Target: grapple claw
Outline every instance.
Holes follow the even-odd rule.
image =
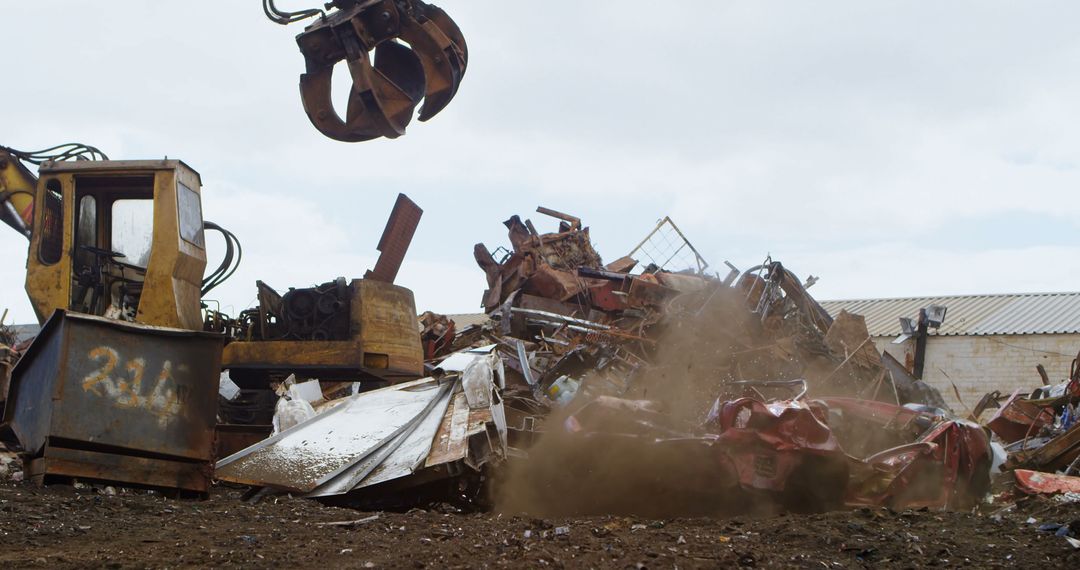
[[[437,6],[429,4],[425,4],[424,9],[424,15],[438,26],[441,31],[451,40],[461,53],[461,74],[464,75],[468,60],[468,50],[465,38],[455,21],[451,19],[447,13]]]
[[[331,98],[331,82],[333,67],[302,75],[300,85],[304,108],[314,126],[327,137],[346,142],[359,142],[381,137],[396,138],[404,133],[419,99],[397,85],[364,58],[347,62],[353,82],[348,101],[346,119],[342,119],[334,108]]]
[[[337,0],[329,5],[339,10],[321,18],[296,38],[306,62],[306,73],[301,75],[300,88],[304,108],[314,126],[327,137],[353,143],[383,136],[393,138],[403,135],[421,98],[424,102],[419,114],[420,121],[429,119],[443,109],[455,95],[467,65],[467,50],[460,29],[440,8],[416,0]],[[353,81],[344,120],[335,109],[331,97],[331,84],[334,66],[345,61]],[[398,43],[398,37],[409,45]]]
[[[405,19],[402,23],[401,38],[412,46],[420,58],[427,80],[427,86],[423,105],[420,111],[419,120],[426,121],[443,109],[453,98],[456,93],[465,69],[465,60],[462,52],[434,21],[425,17]]]

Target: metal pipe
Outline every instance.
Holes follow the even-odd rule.
[[[916,334],[916,343],[913,367],[913,376],[919,380],[923,379],[928,332],[928,323],[926,309],[919,309],[918,322]]]
[[[542,317],[555,320],[564,323],[571,323],[602,330],[609,330],[613,327],[599,323],[567,316],[551,312],[538,310],[512,307],[510,312]]]
[[[523,340],[518,339],[516,342],[516,352],[526,381],[530,386],[535,385],[536,381],[535,377],[534,377],[529,363]]]

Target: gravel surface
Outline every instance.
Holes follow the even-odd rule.
[[[0,483],[0,567],[84,568],[195,567],[361,568],[526,567],[679,568],[754,567],[842,568],[865,567],[999,567],[1080,568],[1080,553],[1063,538],[1037,529],[1044,523],[1067,523],[1080,519],[1080,506],[1040,502],[997,516],[925,511],[892,512],[884,509],[864,509],[823,514],[721,519],[696,518],[659,520],[610,516],[538,519],[532,517],[414,510],[407,513],[365,513],[282,496],[267,498],[255,505],[242,502],[240,490],[219,488],[205,501],[177,500],[146,492],[97,487],[53,486],[41,489],[23,484]]]

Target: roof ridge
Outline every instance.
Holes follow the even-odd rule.
[[[862,314],[867,319],[867,326],[873,336],[892,336],[900,333],[901,327],[899,317],[914,317],[917,308],[933,304],[945,305],[949,310],[949,317],[937,333],[944,336],[998,334],[1080,334],[1080,292],[1056,292],[1052,293],[1026,293],[873,299],[841,301],[825,301],[821,303],[832,315],[843,309]]]
[[[850,298],[819,300],[819,303],[843,303],[889,301],[910,301],[940,299],[998,298],[1044,297],[1051,296],[1080,296],[1080,291],[1060,291],[1056,292],[1041,292],[1007,293],[963,294],[951,294],[891,297]]]

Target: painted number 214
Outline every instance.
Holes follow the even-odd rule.
[[[84,378],[81,385],[83,390],[111,400],[119,407],[145,409],[157,415],[163,419],[177,415],[187,395],[185,387],[177,384],[173,376],[174,372],[172,361],[166,360],[159,366],[154,366],[149,377],[147,375],[148,367],[145,358],[138,357],[122,361],[118,351],[109,346],[99,346],[90,350],[87,355],[88,359],[97,363],[99,367]],[[178,372],[186,372],[186,366],[180,366]]]

